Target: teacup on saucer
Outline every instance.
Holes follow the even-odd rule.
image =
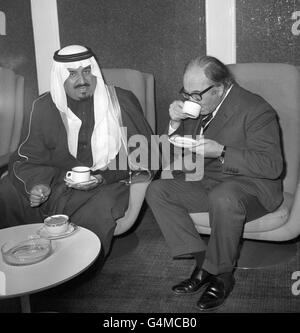
[[[44,224],[46,231],[53,235],[58,235],[67,231],[69,223],[69,218],[67,215],[61,214],[58,214],[47,217],[44,221]]]

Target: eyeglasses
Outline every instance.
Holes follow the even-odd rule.
[[[190,94],[185,91],[183,87],[181,89],[179,92],[184,98],[188,100],[191,99],[195,100],[196,102],[200,102],[202,99],[203,94],[204,94],[210,90],[215,86],[213,85],[210,86],[204,90],[200,92],[201,91],[195,91]]]

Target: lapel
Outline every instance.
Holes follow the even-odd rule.
[[[205,131],[205,136],[209,138],[213,138],[217,137],[220,132],[224,128],[225,124],[229,121],[232,116],[238,112],[239,106],[239,100],[240,90],[241,88],[235,83],[231,90],[223,102],[218,111],[216,115],[210,123],[206,130]]]

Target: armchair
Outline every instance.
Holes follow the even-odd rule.
[[[148,122],[154,133],[156,132],[155,111],[154,84],[154,78],[152,74],[140,72],[136,70],[131,69],[119,68],[103,68],[102,71],[103,76],[107,84],[111,84],[130,91],[133,92],[138,99],[142,107],[145,116]]]
[[[243,241],[243,245],[238,266],[255,267],[268,265],[286,261],[294,255],[296,250],[296,246],[295,242],[286,242],[297,238],[300,234],[300,185],[299,181],[300,169],[300,152],[299,148],[300,138],[300,73],[297,67],[288,64],[268,63],[246,63],[240,64],[228,65],[239,84],[250,91],[258,94],[265,98],[274,108],[277,112],[279,117],[285,161],[285,170],[283,180],[284,200],[280,207],[275,211],[255,220],[245,224],[243,239],[256,240],[255,244]],[[208,213],[194,213],[190,215],[199,233],[209,235],[211,232]],[[167,178],[167,173],[162,177]]]
[[[20,138],[24,112],[24,78],[21,76],[16,74],[10,69],[0,67],[0,168],[7,166],[10,154],[17,148]]]
[[[154,133],[155,133],[155,113],[154,90],[154,78],[152,74],[144,73],[130,69],[118,68],[104,69],[102,71],[106,83],[128,90],[132,91],[138,99],[142,107],[145,116]],[[148,179],[148,181],[131,184],[130,187],[129,206],[124,216],[117,220],[117,224],[114,235],[117,236],[126,232],[132,227],[139,213],[144,201],[145,193],[150,182]]]

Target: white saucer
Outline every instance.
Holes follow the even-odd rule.
[[[79,186],[84,185],[89,185],[94,183],[98,181],[97,178],[92,175],[90,176],[90,180],[82,182],[75,182],[70,179],[67,179],[65,176],[64,181],[69,185],[75,185]]]
[[[58,239],[67,237],[71,235],[76,232],[79,228],[78,226],[72,223],[70,223],[67,230],[64,232],[60,234],[56,235],[49,233],[45,227],[46,226],[41,227],[37,232],[37,233],[40,237],[50,239],[50,240],[54,239]]]
[[[176,135],[169,138],[168,137],[168,141],[174,145],[174,146],[182,148],[192,148],[197,146],[201,144],[201,138],[200,140],[196,140],[188,137],[184,137]]]

